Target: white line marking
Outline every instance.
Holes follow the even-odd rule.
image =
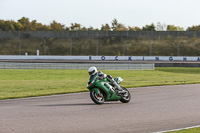
[[[90,92],[81,92],[79,93],[73,93],[65,94],[51,95],[34,97],[20,98],[16,98],[10,99],[0,100],[1,101],[6,101],[15,100],[19,100],[34,99],[45,98],[52,97],[63,96],[67,95],[65,96],[70,95],[77,95],[89,93]],[[170,86],[168,87],[173,86],[182,86],[184,85],[164,85],[160,86],[149,86],[143,87],[129,88],[126,89],[143,89],[151,87],[151,88],[154,87],[161,87]],[[185,84],[184,86],[187,85],[199,85],[197,84]]]
[[[163,133],[168,132],[177,131],[189,129],[196,128],[200,127],[200,125],[196,125],[198,126],[194,126],[183,128],[178,129],[168,130],[164,131],[154,132],[152,133]]]
[[[77,95],[89,93],[90,92],[82,92],[78,93],[73,93],[65,94],[51,95],[47,96],[49,95],[45,96],[32,97],[22,98],[18,98],[10,99],[0,100],[0,102],[3,101],[17,100],[22,100],[35,99],[45,98],[52,97],[64,96],[71,95]]]

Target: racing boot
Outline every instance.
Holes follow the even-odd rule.
[[[114,86],[116,86],[118,94],[124,94],[128,91],[123,90],[115,81],[113,82]]]

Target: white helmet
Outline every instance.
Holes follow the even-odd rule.
[[[97,68],[93,66],[89,68],[88,71],[89,75],[95,75],[97,72]]]

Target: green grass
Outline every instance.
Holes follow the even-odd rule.
[[[87,71],[88,70],[20,70],[0,69],[0,99],[20,98],[23,97],[41,96],[45,95],[62,94],[80,92],[89,91],[86,87],[87,82],[89,77]],[[162,85],[170,85],[187,84],[191,84],[200,83],[200,68],[157,68],[154,70],[134,70],[130,71],[126,70],[104,70],[103,72],[112,76],[115,77],[121,76],[124,80],[121,84],[122,86],[130,88],[131,87],[155,86]]]
[[[168,133],[200,133],[200,127],[198,127],[196,128],[186,129],[177,131],[165,132]]]

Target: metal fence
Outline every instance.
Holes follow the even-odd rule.
[[[36,55],[36,51],[39,50],[41,55],[72,55],[70,56],[79,55],[91,55],[114,56],[172,56],[200,56],[200,31],[0,31],[0,55],[25,55],[26,53],[29,55]]]
[[[0,62],[0,69],[82,69],[86,70],[93,65],[94,65],[100,70],[154,70],[154,64],[133,64],[129,63],[119,64],[105,63],[101,64],[81,63],[12,63]]]
[[[12,39],[6,38],[8,39],[0,39],[0,55],[36,55],[38,50],[40,55],[57,55],[78,56],[82,55],[87,56],[85,55],[98,56],[155,56],[200,56],[200,38],[179,38],[173,39],[175,38],[163,39],[131,39],[125,38],[117,39],[113,41],[112,38],[106,39],[67,39],[38,39],[40,38],[32,39]]]
[[[173,37],[180,37],[184,36],[189,37],[200,37],[200,31],[0,31],[0,38],[94,38],[113,37],[144,37],[149,38],[158,37],[165,38],[170,36]]]

